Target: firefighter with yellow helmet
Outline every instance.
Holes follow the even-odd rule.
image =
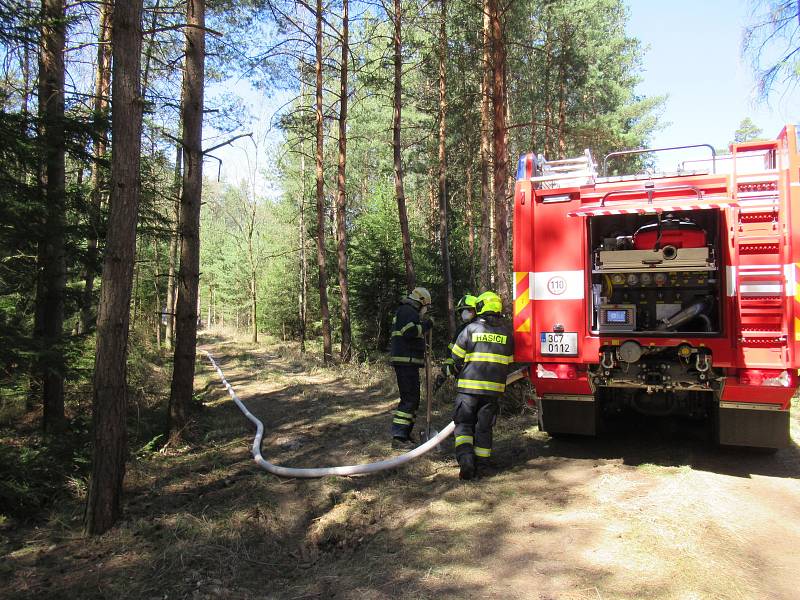
[[[437,377],[434,384],[434,391],[438,390],[450,376],[456,376],[455,363],[450,353],[460,333],[476,316],[475,306],[477,301],[477,297],[470,294],[466,294],[460,298],[456,304],[455,309],[456,314],[460,317],[461,323],[456,332],[452,340],[448,345],[448,354],[442,363],[441,372]]]
[[[455,425],[455,449],[462,479],[473,479],[477,466],[488,460],[492,453],[492,432],[498,409],[498,399],[504,392],[509,366],[513,360],[513,337],[511,329],[502,314],[502,300],[496,293],[488,291],[478,296],[475,306],[477,316],[459,334],[451,350],[451,355],[457,375],[454,421]]]
[[[420,378],[419,369],[425,365],[425,333],[433,327],[433,321],[425,315],[431,303],[431,296],[427,289],[417,286],[403,299],[395,314],[392,327],[390,353],[390,361],[395,371],[401,400],[393,414],[391,432],[394,444],[404,448],[413,445],[411,435],[420,401]]]

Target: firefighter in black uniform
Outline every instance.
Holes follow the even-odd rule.
[[[502,316],[502,300],[495,292],[485,292],[477,298],[476,307],[477,317],[462,330],[450,352],[458,375],[454,417],[456,457],[460,468],[460,477],[466,480],[474,478],[477,465],[488,460],[492,452],[492,430],[498,410],[498,398],[504,392],[509,366],[513,360],[513,335],[510,327]]]
[[[424,315],[431,303],[431,295],[425,288],[417,287],[407,297],[402,299],[394,317],[391,337],[390,362],[395,370],[400,396],[400,401],[397,408],[393,413],[391,432],[394,444],[401,447],[413,446],[411,435],[420,401],[420,380],[419,369],[425,365],[425,333],[432,328],[433,322]]]
[[[457,375],[453,358],[450,354],[457,339],[462,330],[476,317],[475,306],[478,298],[470,294],[466,294],[460,298],[455,307],[455,312],[460,316],[461,324],[452,340],[448,346],[448,354],[442,363],[441,372],[437,377],[434,384],[434,392],[438,390],[449,377]]]

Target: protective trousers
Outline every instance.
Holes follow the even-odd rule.
[[[498,410],[497,396],[474,395],[462,393],[458,393],[455,398],[455,410],[454,414],[455,430],[455,450],[457,460],[464,455],[473,454],[478,459],[488,459],[492,452],[492,430],[495,423]]]
[[[394,438],[409,439],[414,425],[416,413],[420,403],[420,374],[417,366],[394,365],[400,396],[400,401],[397,408],[393,413],[391,433]]]

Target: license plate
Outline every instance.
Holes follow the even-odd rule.
[[[567,332],[563,333],[547,332],[543,332],[540,337],[541,343],[541,355],[560,355],[577,356],[577,332]]]

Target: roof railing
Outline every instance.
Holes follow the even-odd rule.
[[[586,182],[593,183],[597,175],[596,165],[589,149],[585,149],[583,156],[547,161],[541,153],[536,157],[534,173],[540,173],[530,178],[531,183],[548,184],[554,184],[550,187],[557,187],[571,180],[575,180],[579,185]],[[549,187],[544,184],[542,187]]]

